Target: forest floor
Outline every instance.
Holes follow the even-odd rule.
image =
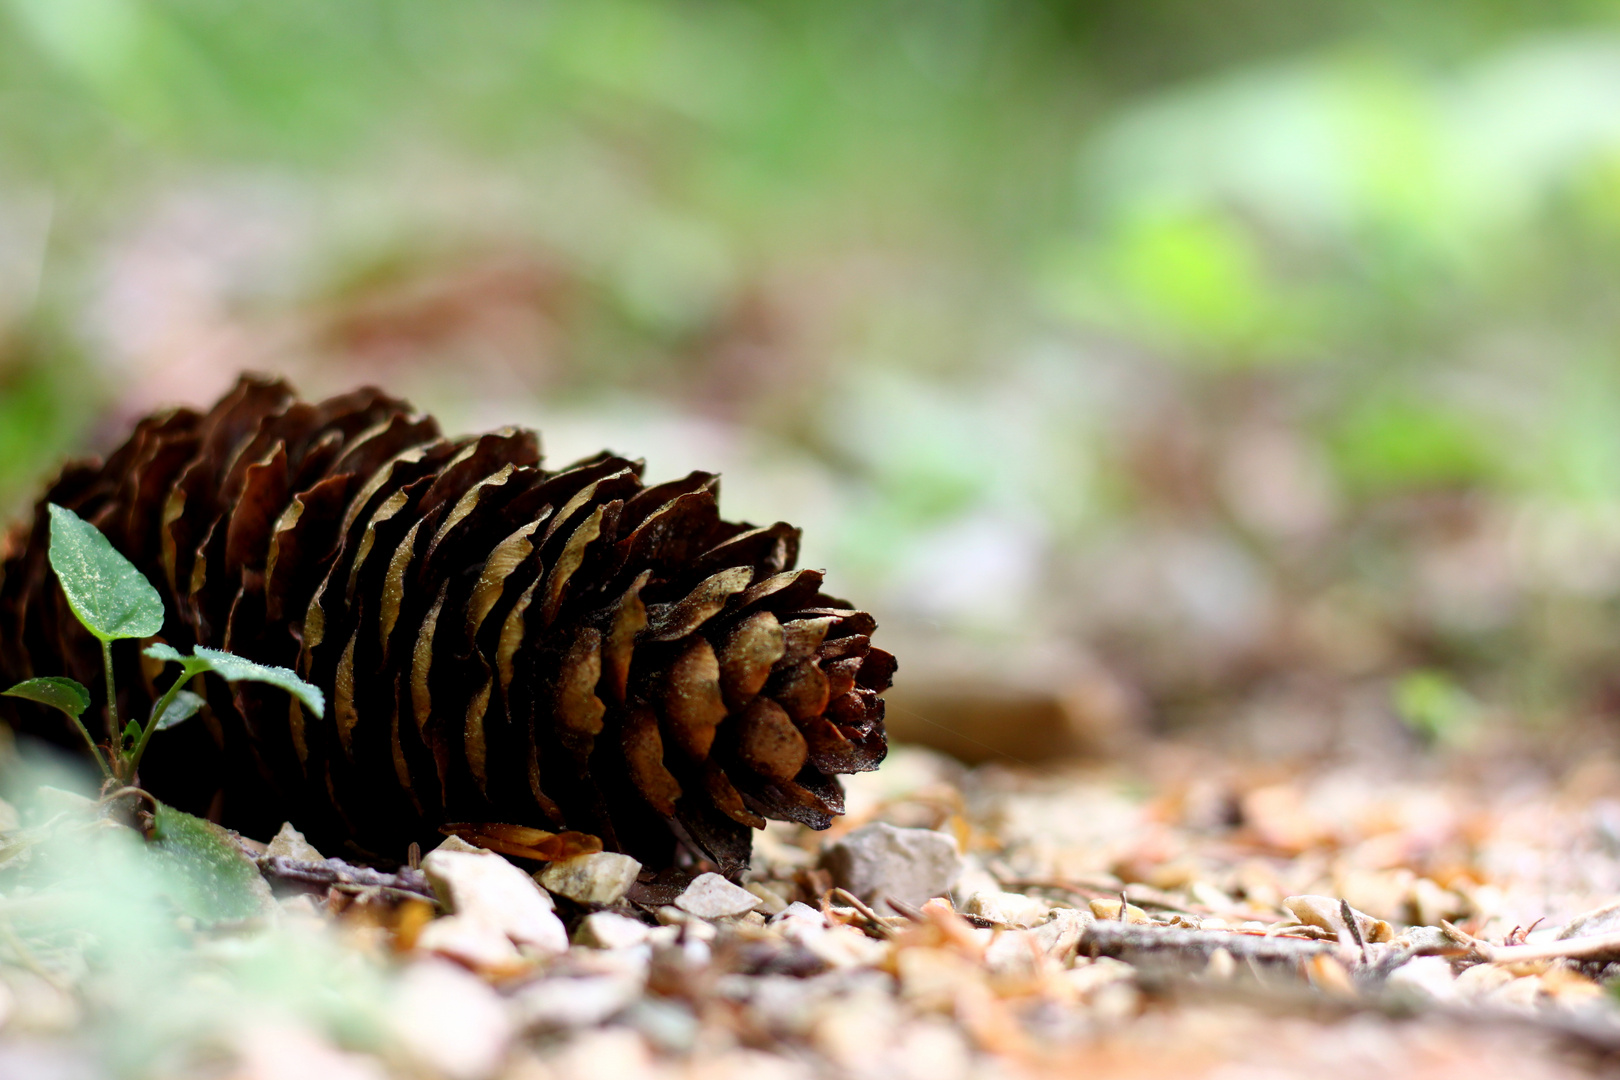
[[[448,1078],[452,1080],[724,1077],[775,1078],[1158,1077],[1577,1077],[1620,1072],[1620,997],[1609,987],[1619,968],[1620,858],[1620,767],[1603,758],[1564,771],[1359,765],[1287,769],[1229,760],[1168,743],[1123,766],[1045,770],[967,769],[925,750],[899,747],[884,768],[850,783],[848,816],[825,834],[773,823],[758,839],[742,913],[718,914],[736,894],[705,902],[681,880],[640,881],[610,906],[547,898],[497,855],[427,856],[424,870],[374,877],[290,844],[245,843],[269,883],[250,918],[218,921],[132,914],[136,890],[47,874],[49,833],[77,820],[74,849],[94,851],[123,826],[85,822],[88,806],[0,825],[0,1077]],[[949,900],[900,900],[939,865],[909,865],[906,845],[857,883],[827,848],[884,833],[874,823],[945,834],[959,850]]]

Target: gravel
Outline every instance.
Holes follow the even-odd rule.
[[[930,898],[947,895],[961,871],[962,863],[956,840],[943,832],[921,828],[901,828],[885,823],[877,823],[856,829],[826,849],[821,863],[831,873],[834,883],[866,901],[878,904],[890,898],[918,907]]]

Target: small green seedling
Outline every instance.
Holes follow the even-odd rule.
[[[119,722],[112,656],[113,641],[147,638],[160,633],[164,619],[163,600],[145,577],[92,525],[65,508],[51,504],[49,560],[73,614],[101,644],[107,695],[108,743],[98,745],[81,718],[92,702],[87,688],[67,677],[46,677],[27,680],[3,693],[56,708],[70,718],[108,780],[123,786],[132,785],[151,735],[188,720],[205,704],[202,698],[182,687],[196,677],[210,672],[231,683],[246,681],[265,683],[287,691],[318,716],[325,714],[323,694],[288,669],[260,665],[228,653],[197,646],[189,657],[164,644],[153,644],[144,651],[147,657],[181,664],[181,673],[156,703],[144,724],[132,718],[125,725]]]

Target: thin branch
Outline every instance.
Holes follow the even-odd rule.
[[[887,938],[894,936],[894,929],[876,911],[852,893],[841,887],[832,889],[832,894],[850,905],[867,921],[874,926],[880,937]]]
[[[410,894],[436,901],[436,897],[424,871],[406,868],[394,873],[388,873],[365,867],[356,867],[336,858],[319,861],[304,860],[278,855],[260,859],[260,868],[269,878],[304,885],[334,887],[349,891],[374,888]]]
[[[1236,909],[1222,912],[1202,904],[1179,898],[1171,893],[1139,883],[1131,883],[1129,887],[1131,902],[1139,907],[1160,909],[1192,915],[1233,917],[1251,921],[1277,922],[1280,916],[1268,912],[1255,912]],[[1123,886],[1100,879],[1070,879],[1010,878],[1004,882],[1005,887],[1012,890],[1043,889],[1063,892],[1086,899],[1116,899]]]
[[[1129,960],[1134,957],[1152,955],[1205,962],[1216,949],[1225,949],[1236,959],[1251,959],[1259,961],[1297,961],[1321,954],[1336,954],[1340,948],[1337,942],[1219,930],[1195,930],[1111,921],[1095,921],[1083,932],[1079,945],[1080,954]]]
[[[1535,945],[1494,945],[1475,939],[1471,944],[1485,962],[1506,964],[1565,958],[1570,959],[1591,959],[1608,956],[1620,956],[1620,932],[1576,938]]]

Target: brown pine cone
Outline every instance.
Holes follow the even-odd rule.
[[[0,679],[66,674],[101,689],[99,647],[74,619],[47,568],[47,502],[65,505],[96,525],[157,586],[169,611],[162,638],[184,651],[198,643],[294,670],[326,692],[327,716],[318,718],[274,688],[206,679],[204,719],[156,736],[140,779],[158,798],[260,836],[289,819],[318,843],[398,860],[411,840],[434,843],[445,823],[496,823],[588,833],[654,867],[673,865],[679,843],[735,874],[747,865],[751,830],[773,817],[824,829],[843,808],[836,774],[874,769],[886,754],[882,698],[897,664],[870,642],[874,618],[820,592],[822,572],[794,569],[800,531],[783,522],[762,528],[719,518],[717,477],[705,472],[646,488],[641,463],[605,453],[552,473],[542,468],[536,433],[514,428],[448,441],[431,418],[370,388],[309,405],[282,382],[246,377],[205,415],[184,408],[148,417],[107,461],[70,463],[40,501],[30,530],[14,532],[0,572]],[[144,717],[166,679],[127,642],[115,652],[122,715]],[[73,746],[59,714],[3,698],[18,729]]]

